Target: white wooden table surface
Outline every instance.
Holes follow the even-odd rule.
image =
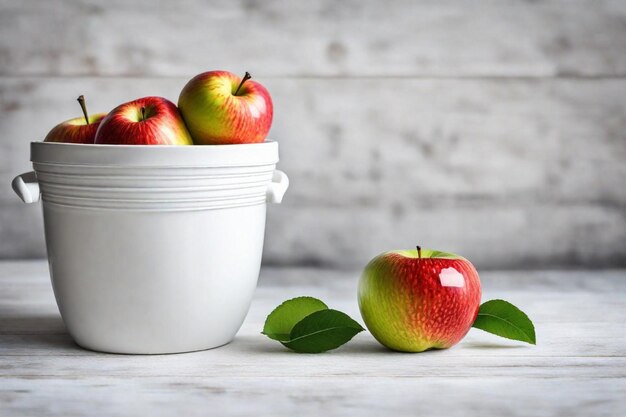
[[[266,315],[284,299],[301,295],[314,295],[360,320],[355,296],[358,273],[323,271],[312,269],[264,269],[253,306],[235,342],[219,349],[186,354],[151,356],[130,356],[93,353],[77,347],[68,336],[57,311],[44,262],[0,262],[0,416],[152,416],[263,415],[308,416],[335,415],[355,416],[408,415],[449,416],[626,416],[626,271],[572,272],[561,271],[509,272],[482,273],[484,299],[502,297],[522,307],[536,323],[538,345],[534,347],[501,339],[475,329],[453,349],[415,354],[403,354],[386,351],[366,332],[338,350],[320,355],[295,354],[259,334]]]

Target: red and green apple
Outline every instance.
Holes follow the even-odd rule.
[[[196,76],[187,83],[180,94],[178,105],[187,126],[196,145],[255,143],[264,141],[270,129],[273,116],[273,104],[269,93],[262,85],[249,79],[252,77],[247,72],[243,78],[226,71],[209,71]]]
[[[165,98],[152,96],[142,98],[122,104],[111,111],[101,122],[96,134],[95,144],[157,145],[192,145],[193,141],[175,104]]]
[[[481,287],[477,271],[467,259],[454,254],[417,247],[413,250],[397,250],[384,253],[371,260],[363,272],[359,282],[358,295],[359,306],[364,322],[372,334],[380,343],[393,350],[409,352],[419,352],[430,349],[442,349],[451,347],[460,341],[470,329],[476,318],[480,307]]]
[[[97,130],[102,120],[106,115],[106,113],[99,113],[88,116],[84,96],[82,95],[77,99],[81,107],[84,116],[71,119],[61,123],[52,128],[46,136],[43,142],[57,142],[87,144],[93,144]]]

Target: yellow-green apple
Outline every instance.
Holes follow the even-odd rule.
[[[264,141],[270,129],[273,116],[273,104],[269,93],[261,84],[250,80],[251,76],[247,71],[243,78],[226,71],[211,71],[197,75],[188,82],[182,90],[178,101],[178,105],[188,128],[196,144],[227,144],[256,143]]]
[[[61,142],[70,143],[93,144],[97,130],[101,121],[106,115],[106,113],[100,113],[92,115],[88,115],[83,94],[77,99],[82,109],[84,116],[71,119],[63,122],[55,126],[45,137],[44,142]]]
[[[150,96],[131,101],[118,106],[109,113],[101,123],[96,134],[95,143],[100,144],[153,145],[192,145],[193,142],[177,107],[170,101],[161,97]]]
[[[467,333],[477,317],[481,296],[481,286],[477,271],[467,259],[454,254],[417,247],[417,250],[397,250],[384,253],[371,260],[363,272],[359,282],[358,293],[359,306],[364,322],[372,334],[380,343],[393,350],[409,352],[419,352],[430,349],[441,349],[448,348],[459,342]]]

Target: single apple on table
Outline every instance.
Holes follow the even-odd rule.
[[[374,258],[366,267],[360,279],[358,291],[359,308],[366,325],[372,334],[380,343],[393,350],[409,352],[419,352],[430,349],[442,349],[451,347],[460,341],[470,329],[476,318],[479,310],[481,297],[481,286],[477,271],[467,259],[454,254],[417,247],[417,250],[399,250],[384,253]]]
[[[46,136],[43,142],[59,142],[70,143],[93,144],[97,130],[101,121],[106,115],[106,113],[98,113],[90,116],[87,112],[84,96],[80,95],[77,100],[81,107],[84,116],[71,119],[63,122],[55,126]]]
[[[151,96],[135,100],[118,106],[109,113],[101,122],[96,134],[95,144],[158,145],[192,145],[193,141],[175,104],[164,98]]]
[[[273,104],[269,93],[261,84],[250,80],[251,76],[247,71],[243,78],[226,71],[210,71],[198,75],[190,80],[182,90],[178,101],[178,105],[188,128],[196,144],[224,144],[257,143],[264,141],[270,129],[273,116]]]

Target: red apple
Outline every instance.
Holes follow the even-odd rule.
[[[74,118],[63,122],[55,126],[46,136],[43,142],[59,142],[70,143],[93,144],[97,130],[101,121],[106,115],[106,113],[100,113],[89,116],[87,112],[84,97],[82,94],[77,99],[83,111],[84,117]]]
[[[417,250],[402,250],[387,252],[376,257],[366,266],[359,283],[358,296],[360,311],[366,325],[374,337],[382,344],[393,350],[411,352],[419,352],[429,349],[442,349],[451,347],[460,341],[470,329],[478,314],[481,296],[481,288],[478,273],[472,264],[465,258],[449,253],[425,249],[421,250],[418,246]]]
[[[256,143],[264,141],[270,129],[273,116],[273,105],[269,92],[260,84],[250,80],[251,76],[247,71],[243,79],[227,71],[210,71],[198,75],[189,81],[182,90],[178,101],[178,105],[188,128],[196,144],[227,144]]]
[[[171,101],[161,97],[145,97],[120,105],[111,111],[101,122],[96,134],[95,144],[158,145],[193,145],[192,140],[178,109]]]

